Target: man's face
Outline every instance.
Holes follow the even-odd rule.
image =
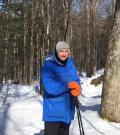
[[[64,61],[68,58],[69,54],[69,50],[67,49],[62,49],[59,53],[58,51],[58,56],[61,61]]]

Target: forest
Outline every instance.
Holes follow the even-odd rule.
[[[6,82],[9,80],[25,84],[31,84],[34,80],[40,81],[40,73],[43,61],[46,56],[54,52],[55,46],[58,41],[63,40],[67,41],[70,45],[71,52],[70,53],[75,62],[79,75],[82,75],[82,72],[86,72],[87,76],[89,77],[95,74],[95,71],[105,67],[105,64],[109,39],[112,28],[115,6],[115,0],[32,0],[0,0],[0,83]]]

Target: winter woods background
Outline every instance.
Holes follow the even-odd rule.
[[[43,60],[46,55],[54,51],[54,47],[58,40],[66,40],[70,44],[71,48],[71,55],[74,59],[75,63],[80,74],[82,71],[86,71],[88,77],[95,73],[96,70],[104,67],[105,63],[109,38],[111,31],[113,20],[115,4],[115,0],[0,0],[0,82],[11,80],[15,82],[19,80],[19,82],[26,84],[30,84],[34,80],[39,80],[40,76],[40,72]]]
[[[2,94],[2,83],[10,80],[14,83],[30,84],[34,81],[41,82],[40,77],[40,73],[44,57],[49,54],[54,52],[55,47],[56,43],[60,40],[66,40],[70,45],[71,50],[70,54],[73,58],[75,62],[78,71],[82,79],[83,72],[86,72],[87,77],[91,77],[97,71],[104,68],[105,70],[104,74],[92,80],[93,83],[96,84],[103,82],[101,103],[99,109],[101,106],[100,112],[100,116],[105,119],[116,122],[120,122],[120,86],[118,82],[120,82],[120,15],[120,0],[0,0],[0,94]],[[87,88],[83,89],[83,93],[90,92],[94,92],[92,88],[87,84],[88,90]],[[8,96],[8,91],[9,83],[7,86],[6,94]],[[83,111],[86,107],[83,104]],[[98,89],[97,92],[101,92]],[[89,107],[85,110],[89,110]],[[7,99],[6,95],[5,101]],[[94,109],[91,111],[94,112]],[[93,99],[96,97],[95,95]],[[95,126],[97,125],[95,122]]]

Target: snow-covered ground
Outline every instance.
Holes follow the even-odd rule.
[[[30,86],[25,86],[16,84],[6,84],[2,86],[0,86],[0,135],[43,135],[44,124],[42,120],[42,97],[36,93],[35,92],[32,85]],[[81,104],[81,113],[85,135],[120,135],[120,124],[118,123],[109,122],[109,121],[101,119],[99,115],[101,99],[102,85],[103,84],[101,84],[96,87],[95,86],[90,84],[91,79],[92,79],[102,74],[104,72],[97,72],[96,75],[90,78],[83,77],[81,78],[82,86],[82,93],[80,97],[79,95],[79,100]],[[77,116],[75,113],[75,117],[74,120],[71,125],[70,130],[70,135],[79,135],[79,128],[78,123]]]

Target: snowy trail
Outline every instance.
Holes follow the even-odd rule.
[[[44,124],[42,120],[42,97],[37,95],[33,90],[33,86],[13,85],[4,85],[0,90],[0,135],[44,135],[43,131],[44,127]],[[81,114],[83,122],[83,126],[85,131],[85,135],[120,135],[120,123],[116,123],[110,122],[106,120],[101,119],[99,115],[100,106],[101,102],[101,98],[102,84],[101,84],[96,87],[92,85],[90,85],[90,82],[91,78],[82,78],[83,83],[82,84],[82,93],[79,97],[81,112]],[[75,118],[71,125],[70,130],[70,135],[80,135],[79,130],[77,116],[75,113]]]
[[[4,132],[9,135],[35,135],[36,131],[37,132],[39,133],[42,128],[43,130],[43,122],[41,121],[42,115],[42,99],[41,97],[36,95],[32,89],[34,88],[27,86],[15,85],[11,85],[9,86],[4,86],[4,87],[0,95],[2,97],[4,97],[5,99],[1,100],[0,113],[0,121],[3,121],[1,122],[0,123],[0,135],[4,135],[3,132]],[[6,99],[4,96],[5,94],[5,92],[3,92],[7,89],[8,91]],[[3,101],[5,100],[5,102],[3,105]]]

